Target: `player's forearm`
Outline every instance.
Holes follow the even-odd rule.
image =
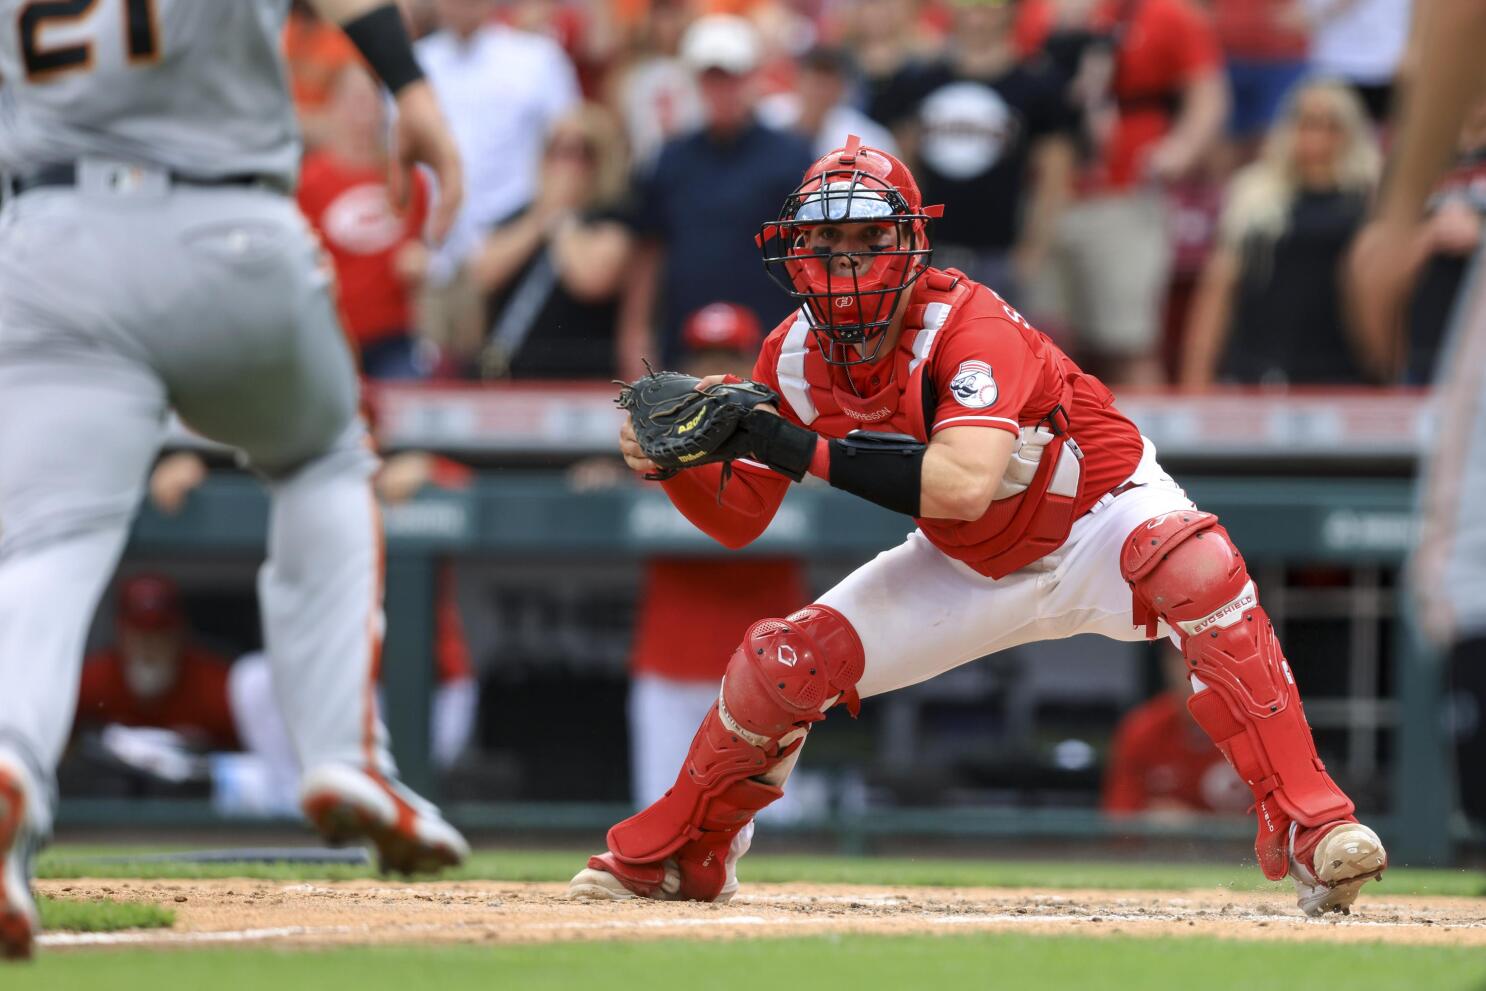
[[[1480,55],[1486,48],[1486,4],[1478,0],[1432,0],[1420,11],[1418,48],[1427,60],[1429,71],[1419,73],[1405,91],[1401,109],[1395,114],[1400,130],[1393,145],[1396,149],[1379,202],[1378,216],[1385,221],[1407,226],[1418,222],[1431,189],[1447,167],[1468,108],[1486,87],[1486,62]]]
[[[839,439],[828,439],[759,409],[744,420],[757,460],[798,481],[808,472],[837,488],[894,511],[920,518],[977,520],[988,510],[1000,478],[1005,474],[1014,440],[1008,432],[954,427],[927,444],[905,435],[858,431]]]

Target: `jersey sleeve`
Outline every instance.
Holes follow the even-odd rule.
[[[1010,319],[987,315],[970,318],[935,348],[932,372],[936,405],[932,411],[926,410],[929,436],[944,428],[965,426],[992,427],[1019,434],[1021,428],[1020,415],[1039,388],[1043,365]]]
[[[747,545],[763,533],[779,508],[790,484],[788,477],[763,467],[741,460],[734,464],[731,478],[722,486],[723,464],[716,463],[685,470],[661,483],[668,496],[679,511],[700,530],[729,549],[737,549]]]
[[[684,471],[664,482],[663,487],[673,503],[693,524],[723,545],[734,549],[745,546],[762,534],[777,511],[791,483],[789,478],[761,464],[741,457],[733,465],[732,477],[719,492],[722,476],[722,464],[712,464]],[[777,374],[778,336],[773,333],[764,341],[751,378],[778,392]],[[798,425],[799,421],[787,401],[781,401],[780,412],[787,420]]]

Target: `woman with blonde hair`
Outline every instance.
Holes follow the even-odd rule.
[[[615,373],[615,332],[619,291],[632,245],[632,235],[621,220],[628,195],[628,161],[621,127],[609,109],[587,102],[555,122],[543,146],[538,190],[532,202],[494,228],[470,262],[470,276],[488,299],[489,328],[481,358],[482,378],[612,378]]]
[[[1363,218],[1380,173],[1380,154],[1363,106],[1351,88],[1337,81],[1317,79],[1301,83],[1288,95],[1285,110],[1269,132],[1261,159],[1237,173],[1230,185],[1215,248],[1204,269],[1192,307],[1182,361],[1181,385],[1203,389],[1218,381],[1245,384],[1359,384],[1368,380],[1343,309],[1341,261]]]

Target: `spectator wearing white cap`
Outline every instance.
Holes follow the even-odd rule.
[[[665,142],[653,163],[638,176],[634,228],[641,239],[620,313],[621,374],[638,378],[647,357],[672,365],[680,355],[682,320],[689,314],[716,300],[741,305],[769,326],[784,317],[790,305],[759,266],[753,240],[762,218],[773,217],[812,160],[809,140],[766,125],[758,119],[756,78],[762,50],[756,30],[746,19],[728,15],[711,15],[695,20],[682,37],[679,54],[695,76],[703,110],[703,125]]]

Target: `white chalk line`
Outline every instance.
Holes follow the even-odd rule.
[[[607,932],[770,927],[794,929],[805,927],[835,927],[863,922],[903,922],[948,928],[1005,925],[1030,925],[1050,923],[1133,924],[1196,921],[1190,915],[1102,913],[1096,916],[1049,913],[1012,913],[975,913],[946,915],[927,913],[861,917],[770,917],[754,915],[517,923],[507,921],[477,924],[396,926],[390,931],[375,930],[381,936],[395,937],[459,929],[510,936],[532,933],[602,931]],[[218,931],[180,932],[157,930],[103,933],[46,932],[38,937],[39,945],[55,947],[240,943],[293,939],[307,939],[375,932],[371,926],[294,926]],[[1248,913],[1240,915],[1216,915],[1202,919],[1206,922],[1245,922],[1325,924],[1385,929],[1427,928],[1418,923],[1350,918],[1343,920],[1310,920],[1297,917]],[[1428,929],[1444,931],[1484,927],[1484,922],[1437,924]]]

